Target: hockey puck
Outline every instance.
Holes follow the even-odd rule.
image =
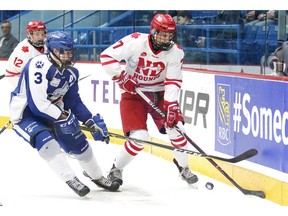
[[[214,187],[214,186],[211,182],[207,182],[206,185],[205,185],[208,190],[212,190]]]

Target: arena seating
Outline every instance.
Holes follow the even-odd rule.
[[[178,26],[179,37],[178,40],[185,53],[198,53],[205,58],[205,64],[215,63],[224,64],[259,64],[259,61],[264,52],[269,53],[273,52],[278,45],[277,37],[278,33],[278,25],[272,25],[266,28],[248,27],[244,29],[239,25],[217,25],[213,24],[213,18],[217,15],[217,11],[191,11],[194,21],[194,25]],[[135,14],[139,11],[105,11],[91,11],[78,11],[65,11],[61,16],[61,12],[57,13],[54,11],[48,11],[41,17],[45,17],[44,23],[48,26],[49,31],[60,30],[70,31],[74,38],[78,52],[77,58],[80,60],[97,60],[102,50],[126,35],[135,32],[149,33],[150,29],[147,18],[151,11],[141,11],[141,16]],[[196,39],[203,38],[205,42],[204,46],[198,47],[194,47],[183,44],[181,38],[185,29],[193,29],[195,34],[193,35]],[[37,11],[26,11],[25,14],[21,10],[21,19],[16,16],[10,20],[16,22],[12,25],[19,25],[19,20],[21,20],[21,26],[33,17],[37,17]],[[237,32],[237,36],[233,38],[219,37],[214,36],[224,31],[230,30]],[[24,29],[12,28],[14,35],[20,35],[20,40],[26,37]],[[187,55],[186,59],[187,63],[194,63],[193,55]],[[58,25],[64,20],[63,16],[72,18],[64,25]],[[227,56],[224,60],[219,58],[213,59],[216,56]],[[90,21],[96,19],[98,23]]]

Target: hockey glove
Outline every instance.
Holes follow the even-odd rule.
[[[114,77],[112,80],[119,84],[119,87],[127,92],[131,94],[136,94],[136,92],[135,88],[138,87],[139,87],[139,85],[136,78],[134,78],[129,75],[123,70],[118,77]]]
[[[55,123],[55,128],[56,132],[64,134],[74,134],[80,131],[80,128],[79,123],[77,119],[71,111],[72,110],[67,111],[69,112],[65,111],[66,116],[67,115],[68,115],[66,119],[57,120]]]
[[[176,124],[177,126],[178,121],[183,121],[183,117],[179,106],[178,102],[175,101],[173,102],[164,101],[164,109],[166,112],[166,119],[164,121],[165,123],[163,124],[169,128],[173,128]]]
[[[91,132],[91,134],[95,140],[105,141],[107,145],[108,144],[109,144],[110,139],[106,125],[101,115],[99,114],[96,115],[89,119],[84,123],[88,128],[92,128],[96,131],[95,132]]]

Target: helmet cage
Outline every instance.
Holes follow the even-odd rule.
[[[162,37],[160,33],[159,35],[159,31],[155,31],[151,30],[152,37],[151,37],[153,48],[157,50],[167,51],[171,49],[175,43],[174,43],[173,39],[175,34],[173,32],[171,35],[169,41],[165,43],[160,41],[164,41],[165,40],[163,36]]]
[[[63,67],[73,66],[74,64],[75,57],[74,52],[75,54],[75,50],[74,48],[71,50],[65,50],[61,48],[59,51],[59,59],[61,62]]]

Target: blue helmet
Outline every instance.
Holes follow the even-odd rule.
[[[71,36],[65,32],[61,31],[54,31],[56,32],[51,32],[48,36],[46,40],[46,45],[50,59],[59,69],[61,69],[75,65],[74,64],[74,49],[73,51],[74,46],[74,42]],[[57,52],[55,50],[56,48]]]
[[[52,52],[53,48],[54,48],[60,51],[61,50],[72,50],[74,47],[74,42],[71,36],[65,32],[61,31],[54,31],[56,32],[51,32],[48,36],[46,42],[46,46],[48,50],[48,51]]]

